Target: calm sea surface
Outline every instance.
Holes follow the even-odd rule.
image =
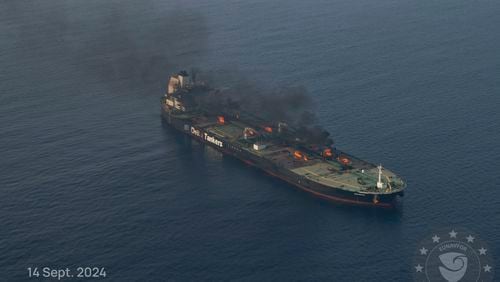
[[[0,1],[0,281],[27,281],[27,267],[75,268],[82,265],[106,267],[109,281],[224,281],[228,280],[263,281],[407,281],[412,279],[412,262],[420,241],[438,228],[459,227],[471,229],[490,245],[489,251],[500,262],[500,2],[491,0],[266,1]],[[338,147],[373,162],[380,163],[404,176],[409,185],[400,211],[388,212],[346,207],[319,200],[172,131],[161,122],[159,104],[169,73],[193,66],[225,78],[244,77],[264,87],[305,86],[315,105],[320,123],[332,133]]]

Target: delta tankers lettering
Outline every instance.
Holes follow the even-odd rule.
[[[206,141],[207,141],[219,147],[223,147],[223,142],[217,139],[216,137],[212,136],[205,132],[202,133],[201,130],[198,129],[192,126],[190,128],[190,133],[194,136],[202,138]]]
[[[202,137],[202,135],[201,131],[192,126],[191,127],[191,134],[198,137]]]
[[[209,142],[213,144],[217,145],[217,146],[222,148],[223,146],[223,142],[219,140],[214,137],[209,135],[206,133],[204,133],[204,139]]]
[[[344,203],[382,207],[394,207],[399,197],[403,196],[406,184],[401,177],[387,169],[358,158],[335,147],[327,132],[316,134],[303,128],[294,128],[285,121],[268,120],[258,116],[253,112],[248,112],[238,107],[218,107],[216,103],[219,90],[208,87],[205,83],[191,80],[187,72],[183,71],[170,77],[167,92],[161,99],[162,116],[169,125],[201,142],[212,146],[223,153],[239,159],[295,186],[309,193],[325,199]]]

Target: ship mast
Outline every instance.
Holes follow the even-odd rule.
[[[380,189],[384,188],[384,184],[381,179],[382,175],[382,168],[381,164],[379,164],[378,169],[378,175],[377,188]]]

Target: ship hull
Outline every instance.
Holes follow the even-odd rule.
[[[177,118],[166,111],[162,109],[162,117],[168,125],[198,141],[212,147],[226,155],[232,156],[240,160],[245,163],[261,170],[276,178],[280,179],[308,193],[320,198],[338,203],[385,208],[394,208],[397,202],[398,196],[403,196],[403,192],[388,194],[380,194],[360,193],[333,187],[326,186],[310,180],[305,177],[298,175],[287,169],[278,167],[274,163],[254,155],[242,150],[238,150],[232,146],[224,146],[222,147],[207,141],[201,135],[197,136],[190,131],[191,126],[190,121]]]

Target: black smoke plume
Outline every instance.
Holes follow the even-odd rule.
[[[189,69],[197,65],[206,57],[208,50],[208,33],[207,20],[203,12],[195,9],[186,8],[181,1],[175,3],[138,1],[124,5],[114,1],[87,0],[83,6],[82,1],[5,1],[0,11],[0,15],[15,26],[15,45],[26,52],[26,56],[19,57],[20,62],[34,54],[47,59],[51,67],[70,71],[48,72],[42,67],[35,67],[31,75],[43,76],[47,73],[57,73],[57,80],[76,79],[83,84],[92,84],[98,81],[100,86],[108,85],[115,90],[114,83],[123,84],[143,93],[160,93],[165,90],[166,78],[172,73],[181,69]],[[222,112],[229,110],[250,112],[274,123],[284,121],[296,128],[302,138],[319,139],[326,134],[314,126],[316,120],[310,99],[304,87],[282,87],[272,88],[244,78],[238,72],[230,71],[218,76],[212,72],[204,72],[194,69],[193,76],[197,80],[206,79],[209,85],[220,88],[218,92],[212,92],[205,97],[205,101],[213,111]]]
[[[317,124],[317,118],[314,112],[314,104],[306,88],[301,86],[295,87],[290,86],[273,88],[266,87],[264,83],[256,81],[251,81],[235,71],[226,72],[220,77],[216,74],[197,70],[195,76],[197,81],[204,84],[210,91],[203,91],[194,95],[196,104],[200,105],[212,115],[223,114],[228,114],[233,115],[241,113],[245,113],[259,118],[269,125],[276,125],[281,122],[285,123],[294,130],[296,137],[305,142],[320,145],[330,145],[334,143],[329,133]]]

